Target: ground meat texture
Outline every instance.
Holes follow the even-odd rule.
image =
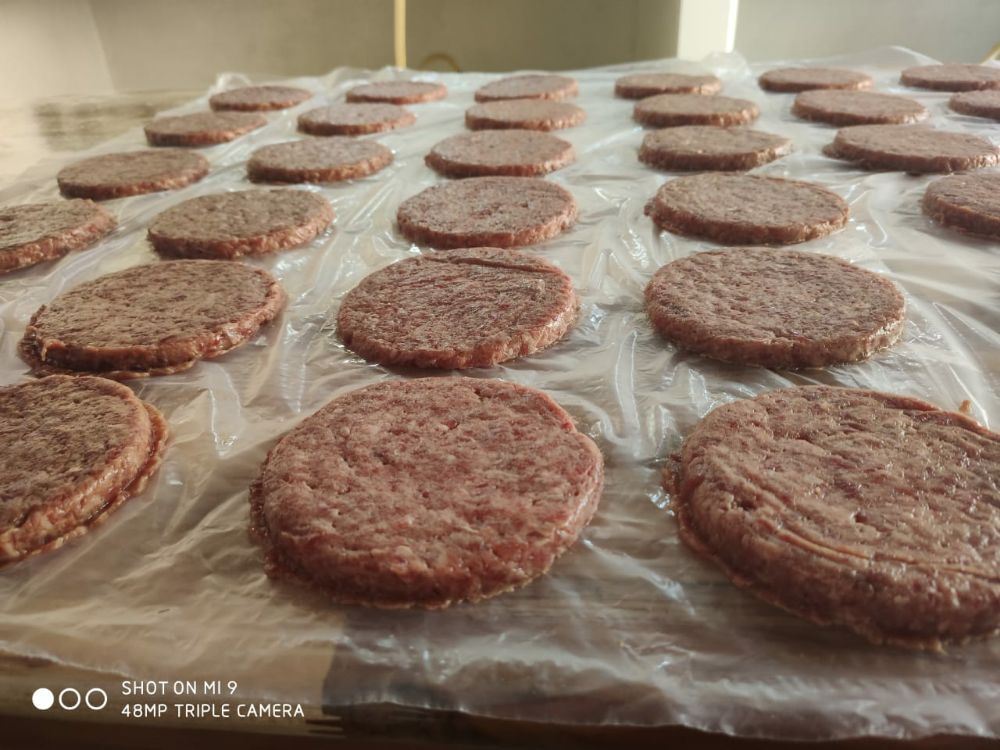
[[[648,165],[665,170],[709,170],[740,171],[755,168],[790,153],[792,145],[789,139],[774,134],[743,128],[725,128],[713,126],[680,126],[646,133],[639,153],[639,160]]]
[[[503,78],[480,87],[475,93],[475,101],[482,102],[516,99],[542,99],[559,100],[574,97],[578,94],[578,85],[575,79],[563,76],[548,74],[529,74]]]
[[[886,125],[868,125],[845,128],[838,131],[832,144],[826,147],[825,152],[828,156],[854,162],[867,170],[897,170],[914,173],[961,171],[997,165],[1000,149],[984,138],[964,133],[942,131],[924,126]]]
[[[477,601],[521,586],[547,572],[554,560],[573,544],[596,510],[603,483],[603,458],[593,442],[575,429],[571,417],[543,392],[506,382],[466,378],[426,378],[378,383],[338,397],[283,438],[272,450],[250,492],[252,530],[265,548],[267,572],[321,589],[337,602],[382,607],[440,608],[459,601]]]
[[[1000,437],[962,414],[945,412],[916,399],[869,391],[817,386],[779,390],[716,408],[686,439],[675,471],[665,477],[684,542],[722,567],[731,580],[767,601],[818,624],[843,625],[875,643],[938,651],[946,644],[995,634],[1000,626],[1000,494],[995,479],[1000,471]]]
[[[896,342],[904,327],[905,302],[896,285],[881,276],[830,256],[770,248],[740,248],[728,250],[703,252],[671,262],[658,270],[645,290],[646,308],[652,324],[663,336],[681,348],[724,361],[782,369],[797,369],[860,361]]]
[[[0,566],[40,552],[55,549],[102,521],[126,499],[140,493],[159,463],[166,440],[168,427],[156,408],[138,399],[129,388],[104,378],[53,376],[41,380],[0,388]]]
[[[971,91],[954,94],[949,100],[949,107],[954,111],[966,115],[989,118],[1000,121],[1000,90],[983,90],[981,91]]]
[[[431,187],[402,202],[397,212],[397,223],[402,234],[411,241],[440,249],[486,246],[499,247],[515,247],[537,243],[555,236],[573,224],[577,214],[576,202],[571,194],[560,186],[538,178],[520,177],[476,177]]]
[[[294,87],[270,85],[262,85],[239,88],[213,95],[209,100],[210,107],[215,110],[266,111],[278,110],[293,107],[313,97],[309,91]]]
[[[634,107],[633,118],[642,125],[657,127],[668,127],[684,125],[701,125],[730,126],[747,124],[757,119],[759,112],[757,105],[748,100],[719,96],[706,96],[695,94],[664,94],[640,100]]]
[[[673,93],[683,93],[709,95],[718,93],[722,87],[721,81],[713,75],[695,75],[671,73],[640,73],[623,76],[615,81],[615,95],[626,99],[641,99],[660,94]]]
[[[322,183],[356,179],[378,172],[393,162],[393,152],[375,141],[335,136],[330,138],[303,140],[265,146],[253,152],[247,164],[248,178],[254,182],[296,183],[304,182]]]
[[[101,155],[89,158],[63,168],[57,175],[57,181],[63,196],[101,200],[117,198],[184,187],[201,179],[209,172],[209,163],[202,155],[188,151],[175,149],[160,149]]]
[[[332,105],[311,110],[298,117],[298,129],[302,132],[318,136],[339,135],[358,135],[386,131],[411,125],[416,121],[415,116],[404,108],[393,104],[379,103],[348,103]]]
[[[576,105],[566,102],[537,99],[517,99],[481,103],[473,106],[467,110],[465,118],[466,126],[471,130],[492,129],[521,129],[545,131],[573,127],[584,122],[586,118],[586,112]]]
[[[387,81],[361,85],[353,88],[347,92],[346,97],[347,102],[381,102],[395,104],[407,104],[422,103],[446,98],[447,90],[445,86],[438,83],[406,81]]]
[[[579,303],[569,277],[552,264],[515,250],[477,247],[405,259],[368,276],[344,298],[338,316],[338,332],[344,344],[368,360],[383,364],[441,368],[487,367],[542,350],[562,338],[577,319]]]
[[[916,122],[928,118],[928,110],[917,101],[903,97],[866,91],[814,90],[801,93],[796,97],[791,112],[799,118],[837,125],[888,124],[900,124]]]
[[[481,132],[463,133],[446,139],[436,144],[425,158],[426,164],[442,175],[456,178],[493,175],[528,176],[542,175],[566,166],[575,160],[575,152],[571,143],[546,133],[524,130],[486,130]]]
[[[805,182],[752,175],[707,173],[680,177],[666,183],[646,206],[646,212],[658,226],[674,233],[706,238],[725,244],[792,244],[824,236],[841,228],[847,223],[849,207],[839,196],[817,185]]]
[[[72,251],[84,249],[91,246],[112,231],[117,223],[114,217],[102,207],[88,200],[75,199],[56,203],[30,204],[0,208],[0,274],[6,273],[62,257]]]
[[[978,173],[948,176],[932,182],[925,191],[922,203],[924,213],[942,225],[966,233],[995,239],[1000,238],[1000,173]]]
[[[939,64],[907,68],[902,73],[900,79],[904,85],[926,89],[950,91],[961,91],[987,89],[1000,89],[1000,68],[973,64]]]
[[[783,68],[767,71],[759,77],[758,82],[762,89],[774,92],[800,92],[815,89],[832,89],[861,90],[871,88],[873,82],[869,75],[856,71],[830,68]]]
[[[32,316],[20,345],[20,354],[36,373],[67,372],[94,372],[117,380],[177,372],[190,368],[197,360],[216,357],[246,342],[283,309],[286,297],[278,282],[266,271],[238,263],[209,260],[178,260],[134,267],[84,283],[60,295]]]
[[[203,146],[228,142],[266,125],[268,120],[261,114],[249,112],[208,112],[159,118],[144,127],[144,131],[149,144],[155,146]]]

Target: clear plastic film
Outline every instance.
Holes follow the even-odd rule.
[[[797,120],[788,113],[794,95],[765,93],[756,86],[756,74],[786,61],[751,66],[735,53],[693,64],[672,60],[575,72],[587,123],[555,134],[575,145],[578,162],[547,177],[575,194],[581,217],[572,230],[533,249],[571,274],[583,302],[581,319],[568,338],[544,353],[465,376],[502,378],[545,390],[567,409],[606,455],[607,475],[603,504],[577,544],[540,580],[497,599],[438,612],[370,610],[340,606],[265,578],[258,549],[249,541],[247,490],[269,448],[285,433],[340,393],[384,379],[432,374],[369,365],[338,343],[333,325],[341,296],[373,270],[420,252],[394,229],[395,209],[403,199],[443,180],[422,163],[433,143],[464,130],[463,115],[489,74],[419,74],[449,86],[447,100],[413,106],[416,126],[373,136],[396,152],[393,166],[363,180],[325,186],[297,186],[327,196],[337,213],[335,226],[305,247],[249,261],[277,274],[290,296],[285,314],[248,346],[179,374],[130,383],[138,394],[164,411],[173,434],[166,460],[147,490],[92,533],[58,551],[0,571],[0,649],[127,677],[176,679],[189,675],[239,680],[243,697],[333,706],[378,702],[552,722],[646,725],[676,724],[746,735],[798,738],[867,735],[1000,734],[1000,639],[932,655],[870,646],[842,630],[815,627],[758,601],[682,547],[660,474],[665,459],[705,413],[722,403],[794,384],[823,383],[911,394],[952,410],[968,399],[973,417],[995,427],[1000,419],[1000,254],[996,243],[948,232],[921,215],[919,199],[933,176],[865,172],[820,154],[836,129]],[[723,94],[751,99],[762,108],[757,128],[791,137],[796,151],[756,172],[820,182],[850,202],[851,220],[846,229],[797,249],[832,254],[891,277],[905,290],[909,318],[900,344],[864,363],[793,374],[733,366],[678,352],[654,334],[643,312],[642,289],[659,265],[713,245],[659,232],[643,214],[643,205],[670,175],[647,169],[635,157],[644,131],[630,119],[633,103],[612,96],[614,79],[632,70],[712,71],[724,80]],[[339,69],[324,77],[290,80],[315,92],[315,98],[289,111],[269,115],[269,125],[237,141],[201,150],[213,164],[208,178],[181,190],[110,201],[121,226],[98,247],[0,279],[2,384],[29,377],[15,350],[30,315],[57,294],[85,280],[157,258],[145,240],[145,228],[156,214],[193,196],[248,187],[243,162],[262,145],[296,138],[295,117],[309,108],[342,100],[344,90],[361,81],[416,78],[414,71]],[[871,73],[877,90],[904,94],[928,105],[933,126],[996,138],[996,123],[949,112],[946,94],[900,88],[899,70],[932,60],[896,47],[820,61]],[[0,192],[0,205],[58,198],[54,175],[62,162],[42,164]],[[93,150],[102,153],[145,147],[138,130]],[[223,75],[209,93],[250,82],[242,75]],[[204,110],[208,95],[175,111]]]

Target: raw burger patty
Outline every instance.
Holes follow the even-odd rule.
[[[872,79],[866,74],[850,70],[827,68],[783,68],[764,72],[757,81],[763,89],[775,92],[800,92],[815,89],[838,89],[855,90],[870,89],[873,83]]]
[[[395,104],[407,104],[420,103],[443,99],[448,94],[445,86],[437,83],[406,81],[387,81],[361,85],[353,88],[347,92],[346,97],[347,102],[381,102]]]
[[[348,103],[332,105],[311,110],[298,117],[298,129],[302,132],[318,136],[339,135],[356,135],[386,131],[411,125],[416,121],[415,116],[403,107],[392,104],[380,103]]]
[[[981,91],[971,91],[954,94],[949,100],[949,106],[953,111],[970,116],[985,117],[1000,120],[1000,90],[985,90]]]
[[[492,129],[521,129],[547,131],[572,127],[580,124],[587,118],[584,110],[571,103],[539,99],[517,99],[481,103],[473,106],[467,110],[465,117],[466,126],[471,130]]]
[[[670,73],[642,73],[628,75],[618,78],[615,83],[615,96],[630,99],[641,99],[660,94],[673,93],[683,93],[709,95],[718,93],[722,87],[721,81],[713,75],[694,75]]]
[[[845,626],[873,642],[918,649],[941,649],[942,645],[995,634],[1000,626],[1000,496],[995,479],[1000,473],[1000,437],[962,414],[945,412],[916,399],[862,390],[816,386],[779,390],[714,409],[684,442],[676,476],[665,476],[684,542],[722,567],[733,582],[769,602],[817,624]]]
[[[475,101],[482,102],[516,99],[550,99],[559,100],[574,97],[578,94],[578,85],[575,79],[563,76],[548,74],[529,74],[508,77],[489,83],[479,88],[475,93]]]
[[[333,221],[333,209],[325,198],[306,190],[249,190],[208,195],[194,198],[179,204],[157,216],[148,229],[149,241],[158,252],[181,257],[232,258],[244,255],[256,255],[301,245],[311,240]]]
[[[961,91],[987,89],[1000,89],[1000,68],[970,64],[940,64],[935,65],[912,67],[904,70],[901,75],[901,81],[904,85],[935,90],[954,91]]]
[[[944,226],[971,234],[989,237],[996,239],[1000,238],[1000,173],[983,173],[954,175],[938,179],[930,184],[924,194],[922,205],[924,213]]]
[[[158,149],[101,155],[82,160],[64,168],[57,174],[57,181],[63,196],[102,200],[180,188],[202,179],[209,171],[209,163],[203,155],[180,149]]]
[[[566,166],[575,160],[575,152],[571,144],[550,134],[526,130],[487,130],[479,132],[463,133],[446,139],[436,144],[425,158],[426,164],[441,174],[450,177],[465,177],[495,175],[526,176],[542,175]]]
[[[904,325],[905,300],[894,284],[881,276],[831,256],[771,248],[740,248],[699,253],[674,261],[659,269],[645,290],[646,310],[655,328],[669,340],[684,349],[725,361],[784,370],[860,361],[898,341]]]
[[[210,109],[217,110],[265,111],[284,109],[295,106],[313,97],[309,91],[299,88],[284,86],[263,85],[239,88],[220,93],[209,98]]]
[[[250,492],[252,530],[264,546],[266,572],[323,590],[336,602],[391,608],[409,607],[442,608],[456,602],[481,600],[523,585],[547,572],[555,560],[574,543],[597,509],[603,482],[603,458],[593,442],[575,429],[571,417],[547,395],[531,388],[495,380],[449,377],[382,382],[341,395],[284,437],[270,452]]]
[[[239,263],[209,260],[178,260],[134,267],[86,282],[62,294],[33,314],[20,345],[20,354],[38,375],[53,372],[91,372],[119,380],[180,372],[193,366],[197,360],[213,358],[245,343],[282,310],[286,297],[278,282],[266,271]]]
[[[866,91],[822,90],[812,90],[798,94],[793,104],[792,113],[800,118],[837,125],[894,124],[912,123],[925,119],[928,115],[926,108],[917,101],[903,97]]]
[[[128,387],[99,377],[53,376],[36,381],[0,388],[0,566],[48,550],[55,549],[101,522],[127,499],[140,493],[159,464],[167,437],[167,425],[158,409],[138,399]]]
[[[854,162],[866,169],[898,170],[913,173],[959,171],[997,165],[1000,150],[986,139],[969,134],[936,130],[925,126],[885,125],[867,125],[845,128],[838,131],[833,142],[823,150],[828,156]]]
[[[379,171],[393,162],[393,152],[379,143],[347,137],[328,137],[330,138],[295,141],[261,147],[252,153],[247,165],[248,178],[254,182],[299,183],[303,182],[318,183],[333,182],[364,177]]]
[[[664,94],[640,100],[634,107],[633,118],[643,125],[658,127],[667,127],[683,125],[706,125],[727,126],[747,124],[754,121],[759,115],[759,110],[756,104],[748,100],[719,96],[707,96],[695,94]]]
[[[412,242],[442,249],[484,246],[505,247],[529,245],[554,237],[573,224],[577,214],[576,202],[571,194],[562,187],[538,178],[518,177],[477,177],[431,187],[403,201],[397,212],[397,222],[403,235]]]
[[[824,236],[843,227],[848,220],[849,208],[839,196],[819,186],[806,182],[752,175],[706,173],[677,178],[666,183],[646,206],[646,212],[659,227],[675,233],[711,239],[724,244],[792,244]]]
[[[651,166],[667,170],[723,170],[728,171],[747,170],[768,163],[791,152],[791,141],[784,137],[765,132],[742,128],[725,128],[714,126],[679,126],[646,133],[639,154],[640,161]]]
[[[0,208],[0,274],[6,273],[47,261],[58,259],[70,252],[89,247],[111,232],[116,226],[116,219],[102,207],[88,200],[75,199],[56,203],[30,204]]]
[[[365,358],[382,364],[445,368],[487,367],[544,349],[563,337],[576,320],[579,304],[569,277],[555,266],[514,249],[474,248],[405,259],[368,276],[344,298],[338,317],[338,332],[344,344]]]
[[[144,130],[148,144],[156,146],[202,146],[228,142],[267,124],[267,119],[261,114],[250,112],[207,112],[179,116],[159,118],[145,126]]]

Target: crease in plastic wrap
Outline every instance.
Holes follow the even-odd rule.
[[[543,389],[565,407],[602,449],[607,463],[606,491],[595,519],[548,575],[522,589],[483,603],[438,612],[349,609],[265,578],[258,549],[249,541],[247,490],[268,450],[281,436],[339,394],[383,379],[434,375],[369,365],[339,344],[333,326],[341,296],[373,270],[420,252],[393,229],[396,206],[404,199],[442,180],[423,164],[423,156],[436,141],[464,131],[463,116],[476,88],[497,75],[421,73],[448,86],[447,100],[414,106],[416,126],[373,136],[396,152],[392,167],[362,180],[325,186],[298,186],[329,198],[337,213],[335,226],[306,247],[250,261],[278,275],[290,295],[288,310],[253,343],[184,373],[130,383],[137,393],[165,412],[173,435],[163,466],[145,491],[84,539],[0,572],[0,649],[131,678],[176,679],[190,675],[239,680],[241,697],[338,707],[378,702],[453,710],[494,717],[579,724],[682,725],[745,735],[796,738],[877,735],[915,737],[945,732],[993,736],[1000,734],[1000,641],[974,643],[939,656],[873,647],[842,631],[813,626],[758,601],[682,547],[659,471],[701,417],[722,403],[794,384],[823,383],[911,394],[952,410],[970,400],[972,417],[995,428],[1000,420],[1000,246],[943,229],[922,216],[918,201],[933,176],[866,172],[820,155],[836,128],[799,121],[788,113],[793,95],[768,94],[756,87],[756,74],[789,61],[750,65],[735,54],[711,56],[699,64],[671,60],[576,71],[586,124],[556,133],[576,146],[578,162],[547,177],[575,194],[581,215],[574,229],[531,250],[569,272],[583,301],[580,323],[563,342],[538,355],[464,376],[500,378]],[[670,175],[645,168],[635,157],[644,132],[630,117],[633,103],[612,96],[614,78],[629,71],[664,69],[682,72],[708,68],[724,80],[724,94],[751,99],[762,108],[757,128],[791,137],[796,151],[757,173],[810,180],[831,188],[850,203],[851,223],[835,235],[796,246],[802,252],[828,252],[890,277],[904,288],[909,315],[900,344],[864,363],[793,374],[728,365],[679,352],[656,336],[643,313],[642,289],[659,265],[714,245],[659,232],[643,214],[644,204]],[[295,118],[367,79],[413,78],[413,71],[337,69],[325,77],[293,79],[316,97],[290,111],[269,115],[270,125],[230,144],[202,149],[213,165],[209,177],[184,189],[108,202],[121,226],[97,248],[0,279],[3,385],[28,378],[15,347],[32,312],[65,289],[108,272],[158,260],[145,240],[145,228],[156,214],[192,196],[247,187],[243,162],[257,146],[296,138]],[[900,88],[900,69],[933,61],[905,49],[888,48],[814,62],[858,68],[874,76],[876,90],[903,94],[927,104],[934,126],[997,138],[996,123],[949,112],[946,93]],[[3,204],[55,198],[57,162],[40,165],[0,193]],[[101,146],[95,154],[145,146],[138,130]],[[226,74],[209,93],[249,82],[245,76]],[[175,110],[179,113],[206,109],[207,96]]]

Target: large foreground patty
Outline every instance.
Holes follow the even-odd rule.
[[[720,407],[704,418],[684,443],[676,476],[666,476],[684,542],[720,565],[734,582],[770,602],[816,623],[844,625],[872,641],[922,649],[940,649],[943,644],[992,635],[1000,628],[1000,491],[995,480],[1000,472],[1000,436],[960,414],[945,412],[919,400],[869,391],[816,386],[780,390]]]
[[[0,208],[0,274],[59,258],[72,251],[89,247],[114,229],[117,221],[107,210],[88,200],[74,199],[55,203],[27,204]]]
[[[971,234],[1000,239],[1000,174],[993,172],[982,173],[953,175],[937,179],[929,185],[924,194],[922,205],[924,213],[946,227]]]
[[[920,125],[860,125],[841,129],[824,151],[829,156],[854,162],[866,169],[900,170],[912,173],[961,171],[997,165],[1000,149],[985,138],[965,133],[943,131]]]
[[[105,518],[125,500],[140,492],[158,465],[167,434],[167,426],[158,410],[138,399],[129,388],[104,378],[55,376],[0,389],[0,566],[61,545],[67,540],[80,535]]]
[[[573,544],[596,510],[603,483],[603,458],[593,442],[575,429],[571,417],[543,392],[510,383],[466,378],[428,378],[378,383],[338,397],[283,438],[272,450],[250,492],[252,528],[265,547],[267,571],[324,589],[335,601],[386,607],[443,607],[458,601],[476,601],[518,587],[545,573],[560,554]]]

